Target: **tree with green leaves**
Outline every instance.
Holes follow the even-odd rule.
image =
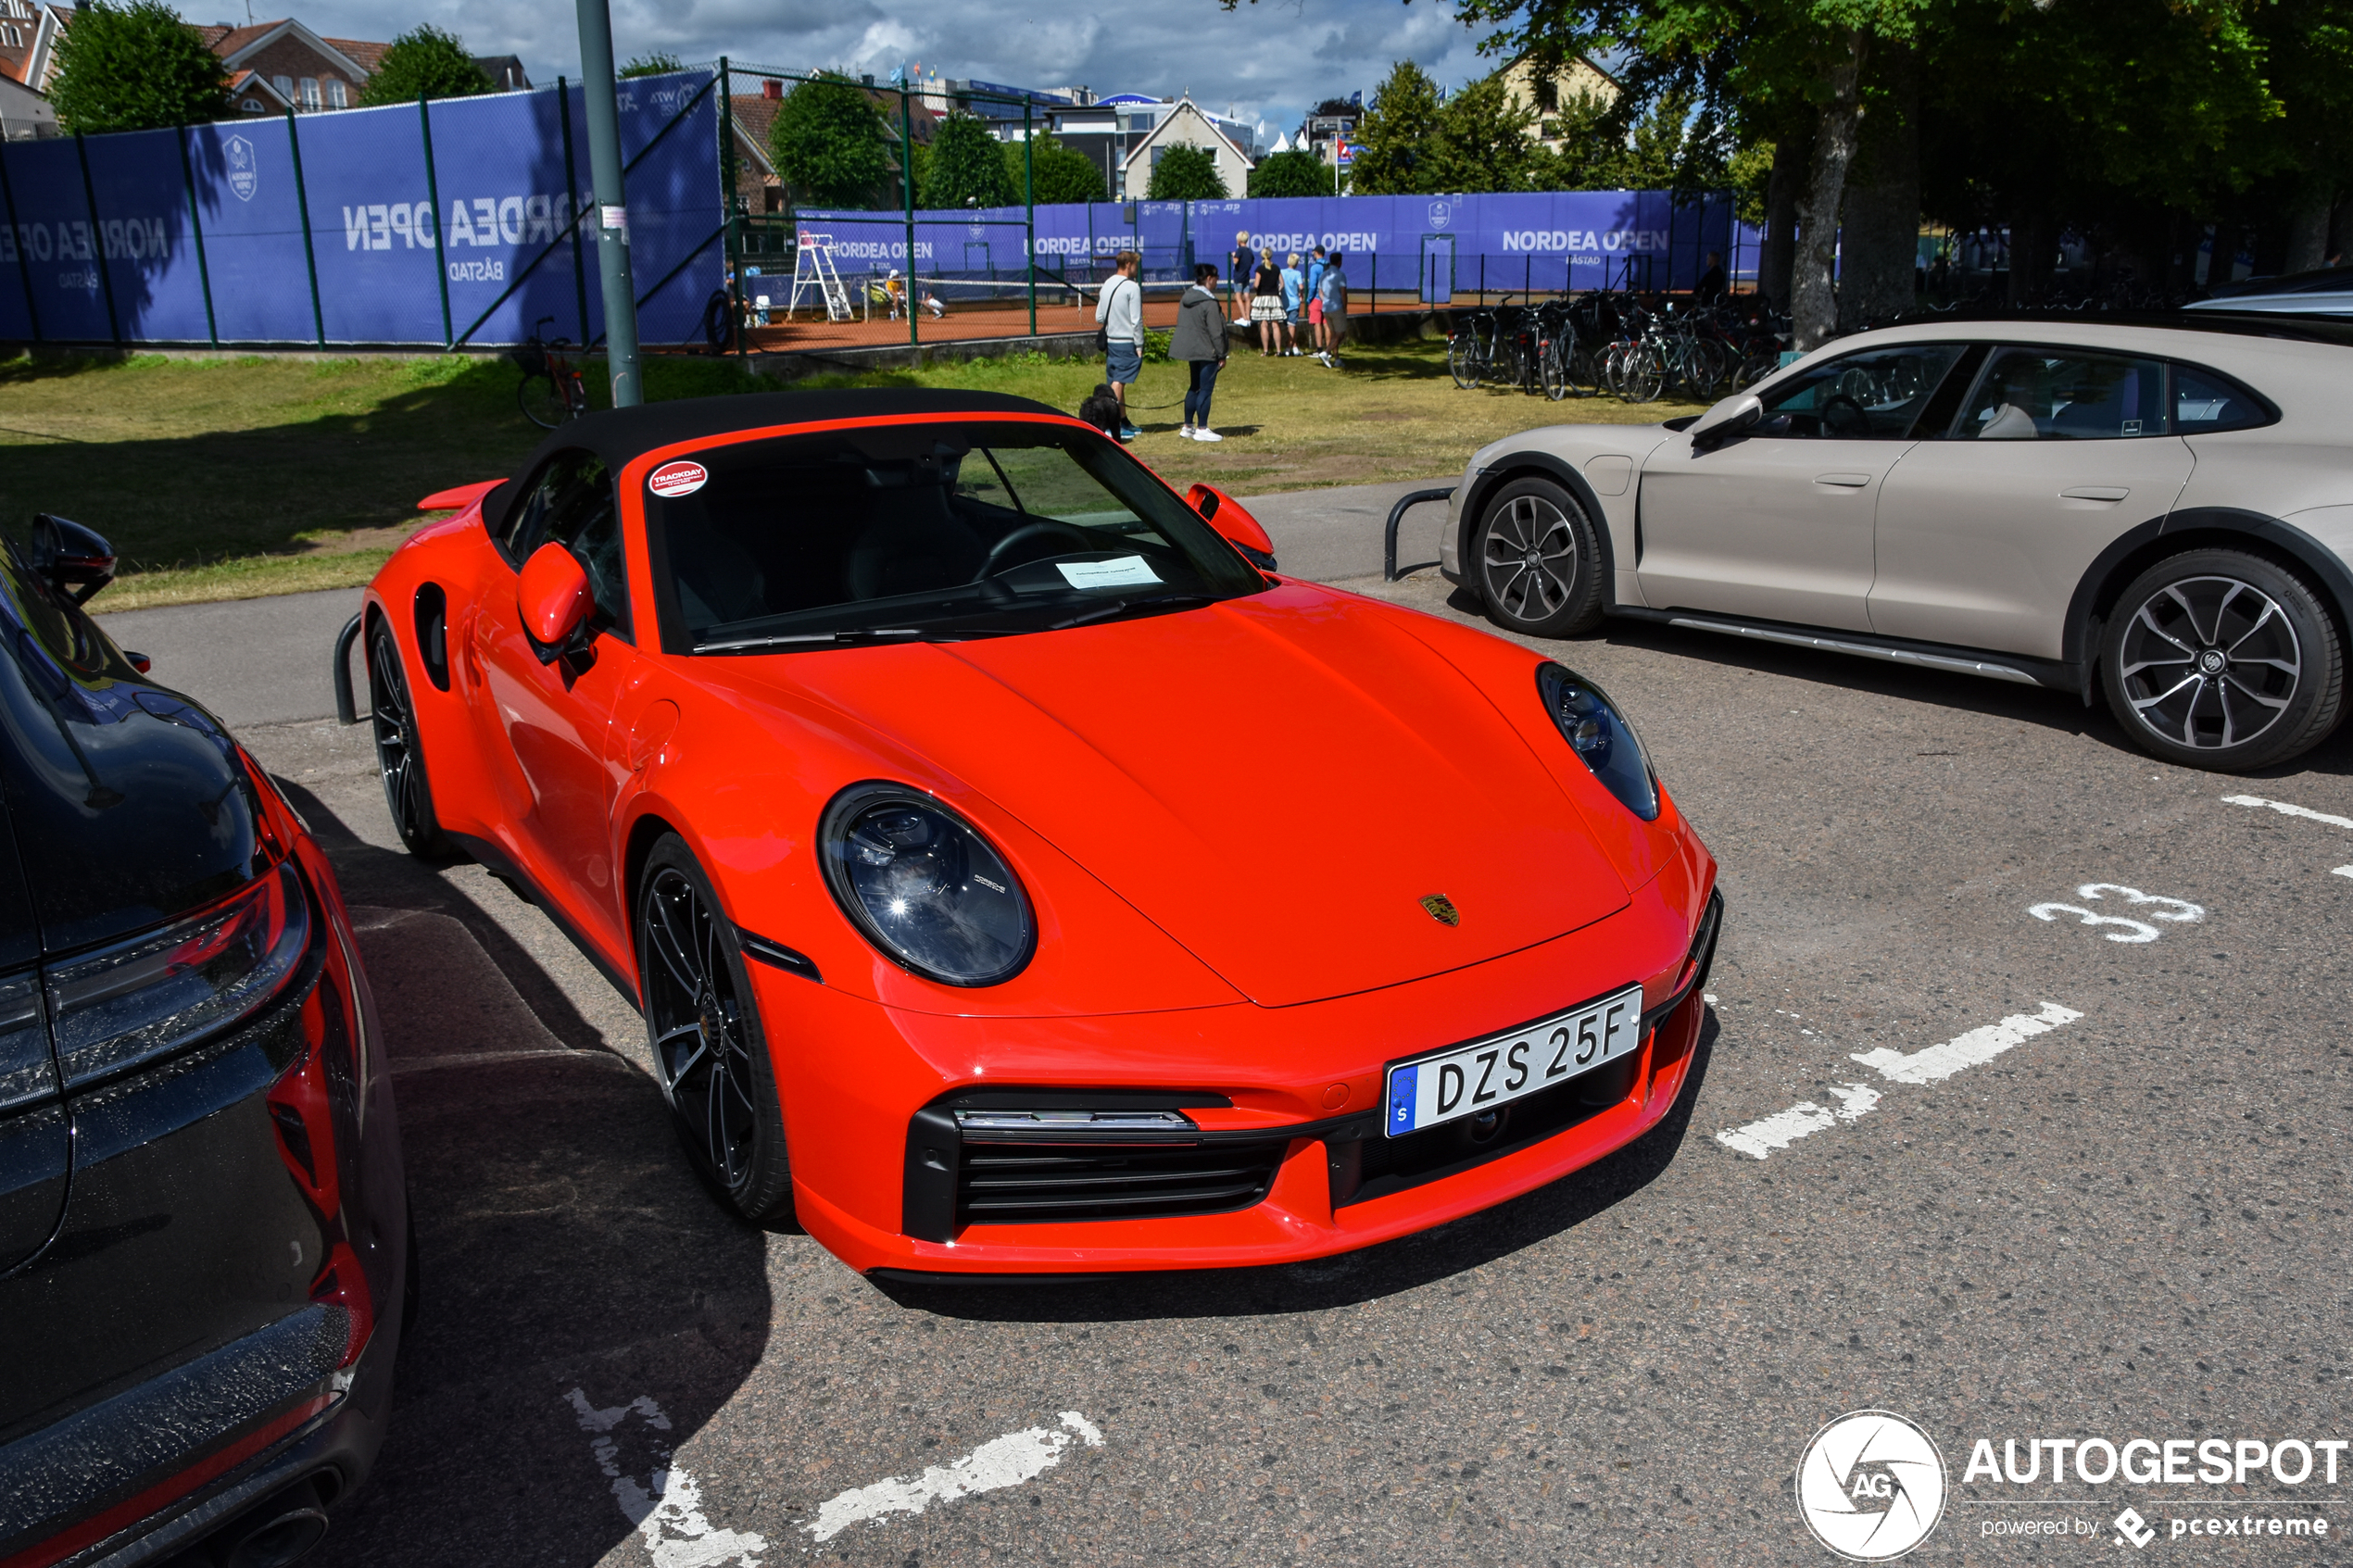
[[[625,79],[679,72],[685,69],[681,60],[674,53],[664,51],[651,51],[646,54],[634,57],[616,73],[619,78]]]
[[[1430,194],[1446,189],[1440,133],[1444,99],[1437,84],[1415,61],[1398,61],[1357,122],[1350,188],[1362,194]]]
[[[854,207],[890,197],[887,205],[897,205],[898,170],[893,155],[894,140],[874,101],[857,82],[837,73],[826,73],[801,82],[783,98],[769,132],[771,162],[796,204],[824,207]]]
[[[96,0],[74,11],[72,21],[57,45],[57,74],[49,94],[62,129],[71,132],[99,132],[182,126],[225,117],[229,112],[223,65],[170,7],[155,0],[136,0],[125,6]]]
[[[1151,175],[1146,199],[1156,201],[1220,200],[1231,195],[1218,171],[1213,151],[1204,147],[1177,144],[1164,147]]]
[[[395,38],[359,94],[361,107],[479,94],[491,92],[495,85],[467,52],[459,36],[428,24],[423,24]]]
[[[1056,142],[1052,137],[1040,132],[1031,141],[1028,172],[1034,186],[1034,201],[1039,205],[1100,202],[1106,199],[1103,173],[1090,158]],[[1024,143],[1004,143],[1004,157],[1009,177],[1018,200],[1025,174]]]
[[[1291,150],[1269,155],[1248,175],[1247,194],[1254,198],[1304,197],[1332,194],[1334,184],[1332,169],[1310,151]]]
[[[933,131],[917,203],[925,208],[1000,207],[1020,204],[1020,187],[1009,174],[1002,147],[985,122],[970,113],[958,112],[948,115]]]

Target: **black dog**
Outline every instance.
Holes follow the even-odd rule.
[[[1124,408],[1110,383],[1100,383],[1094,393],[1081,402],[1076,417],[1116,441],[1125,420]]]

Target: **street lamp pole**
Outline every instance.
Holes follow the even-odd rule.
[[[643,390],[622,159],[609,0],[576,0],[592,178],[597,207],[597,232],[612,404],[616,408],[641,405]]]

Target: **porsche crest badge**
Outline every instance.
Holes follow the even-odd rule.
[[[1441,893],[1422,897],[1418,901],[1421,906],[1433,919],[1449,927],[1458,927],[1461,921],[1460,911],[1447,897]]]

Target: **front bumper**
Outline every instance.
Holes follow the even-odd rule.
[[[1370,994],[1282,1009],[1236,1006],[1110,1017],[1006,1020],[914,1014],[878,1007],[759,966],[755,973],[784,1098],[800,1223],[855,1269],[894,1276],[1107,1273],[1286,1262],[1345,1252],[1443,1223],[1548,1184],[1635,1140],[1665,1116],[1681,1091],[1702,1023],[1721,896],[1652,884],[1607,921],[1516,954]],[[946,1107],[952,1101],[1013,1103],[1060,1092],[1068,1103],[1124,1095],[1131,1104],[1182,1103],[1200,1132],[1175,1153],[1148,1152],[1198,1185],[1199,1211],[1126,1218],[1071,1218],[1066,1204],[1031,1223],[984,1222],[975,1215],[973,1159],[1023,1152],[1076,1165],[1115,1145],[1020,1150],[963,1138]],[[1632,1057],[1520,1102],[1482,1145],[1459,1123],[1386,1139],[1378,1110],[1387,1062],[1518,1024],[1639,975],[1650,1026]],[[823,1050],[796,1050],[792,1041],[824,1041]]]

